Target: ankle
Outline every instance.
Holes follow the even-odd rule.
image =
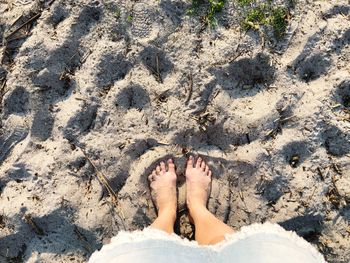
[[[204,214],[208,212],[209,212],[205,205],[200,202],[195,202],[197,203],[188,203],[187,206],[190,214],[194,221],[196,221],[196,219],[201,217]]]
[[[206,203],[208,202],[204,202],[202,198],[194,198],[196,197],[188,198],[187,196],[187,204],[186,202],[189,211],[194,211],[194,212],[199,209],[201,210],[206,209]]]
[[[176,215],[177,211],[176,207],[168,206],[160,208],[159,207],[158,213],[158,217],[168,218],[170,221],[175,222],[176,218]]]

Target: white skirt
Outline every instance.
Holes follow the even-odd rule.
[[[111,243],[103,246],[101,250],[93,253],[89,260],[89,263],[122,263],[126,262],[139,263],[176,263],[181,262],[188,263],[199,262],[203,263],[210,262],[254,263],[325,263],[323,256],[309,243],[300,237],[294,232],[285,230],[277,224],[265,223],[263,224],[255,224],[244,227],[239,231],[225,236],[225,240],[214,245],[204,246],[200,245],[196,242],[181,238],[175,234],[168,234],[160,230],[149,228],[139,231],[129,232],[121,231],[117,236],[112,238]]]

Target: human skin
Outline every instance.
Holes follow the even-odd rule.
[[[233,229],[215,217],[206,207],[207,202],[210,192],[210,188],[212,172],[209,167],[201,157],[198,157],[196,161],[192,155],[188,160],[185,174],[187,187],[186,201],[189,212],[195,226],[195,240],[201,245],[212,245],[224,240],[226,234],[234,233]],[[171,158],[166,163],[162,161],[151,174],[149,177],[151,189],[155,194],[155,202],[158,212],[158,216],[150,227],[162,230],[170,234],[174,232],[174,225],[176,218],[177,203],[176,190],[176,173],[175,166]]]

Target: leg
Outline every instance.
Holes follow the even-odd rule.
[[[169,159],[167,165],[163,162],[160,163],[148,178],[149,178],[153,199],[158,211],[158,216],[155,220],[151,225],[151,228],[154,228],[162,230],[168,233],[172,233],[175,231],[173,229],[176,218],[177,203],[176,190],[176,177],[175,166],[172,160]]]
[[[187,205],[195,226],[196,230],[195,238],[198,243],[204,245],[208,245],[217,243],[223,240],[225,235],[226,234],[234,232],[232,228],[225,224],[214,216],[206,207],[206,205],[210,191],[211,175],[212,173],[209,169],[208,165],[199,157],[196,162],[194,168],[194,158],[191,156],[188,161],[186,171],[187,195]]]

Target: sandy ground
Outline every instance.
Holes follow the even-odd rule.
[[[99,248],[121,230],[143,229],[156,217],[146,178],[156,162],[170,155],[174,158],[179,175],[180,203],[183,204],[183,175],[185,160],[189,153],[200,154],[210,163],[214,172],[213,189],[209,203],[210,210],[234,228],[256,222],[272,221],[297,232],[321,251],[329,262],[350,262],[350,1],[299,1],[291,13],[290,24],[285,38],[277,43],[260,32],[244,32],[240,29],[238,8],[229,0],[219,17],[217,27],[205,29],[197,17],[185,14],[191,1],[160,0],[137,1],[43,0],[34,2],[30,0],[0,0],[0,102],[0,262],[85,262],[94,250]],[[181,205],[176,232],[193,239],[193,228],[188,222],[186,209]],[[106,187],[105,178],[111,188]]]

